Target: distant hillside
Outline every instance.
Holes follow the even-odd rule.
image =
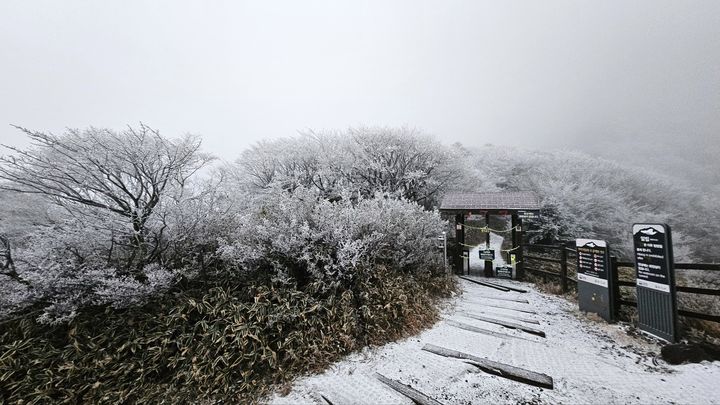
[[[711,261],[720,260],[720,253],[707,247],[720,244],[720,225],[717,220],[720,216],[720,208],[712,190],[694,185],[677,177],[655,173],[631,164],[624,164],[579,152],[565,151],[531,151],[504,147],[486,146],[465,151],[472,172],[466,184],[468,188],[490,190],[533,190],[541,196],[544,210],[535,239],[553,240],[591,237],[609,240],[613,250],[622,257],[630,258],[632,250],[631,227],[634,222],[665,222],[671,225],[674,233],[676,260]],[[629,156],[633,151],[625,151]]]
[[[665,139],[661,142],[655,142],[624,140],[619,143],[613,143],[598,141],[583,146],[583,150],[587,153],[612,160],[627,166],[650,170],[659,176],[663,176],[696,188],[703,192],[710,193],[720,197],[720,141],[704,141],[690,140],[681,136],[670,139]]]

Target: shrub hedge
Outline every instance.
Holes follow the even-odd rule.
[[[377,267],[359,272],[352,288],[337,285],[328,289],[327,284],[311,283],[300,288],[292,281],[273,280],[248,284],[247,278],[225,276],[209,281],[184,282],[170,292],[154,299],[144,306],[118,310],[108,306],[85,311],[68,324],[52,326],[38,324],[31,314],[2,324],[0,340],[0,403],[89,403],[257,402],[279,384],[286,383],[299,374],[320,370],[341,356],[369,344],[378,345],[419,331],[437,321],[436,299],[447,295],[455,288],[452,279],[445,275],[428,272],[406,273]]]

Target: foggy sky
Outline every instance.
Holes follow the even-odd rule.
[[[202,135],[206,150],[231,161],[248,145],[260,139],[291,136],[304,129],[340,129],[358,125],[406,125],[421,128],[448,143],[458,141],[471,145],[490,143],[534,147],[581,146],[584,141],[608,143],[632,136],[633,140],[718,146],[720,142],[720,1],[417,1],[141,1],[1,1],[0,6],[0,141],[22,146],[24,137],[9,124],[59,133],[66,127],[96,126],[118,128],[141,121],[172,137],[188,132]]]

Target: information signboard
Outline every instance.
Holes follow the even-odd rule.
[[[671,228],[666,224],[633,224],[633,234],[639,325],[640,329],[670,342],[676,342],[678,338],[677,323],[677,306],[675,286],[674,265],[672,247]]]
[[[511,266],[499,266],[495,268],[495,277],[500,278],[512,279],[513,277],[512,272],[513,274],[513,267]]]
[[[528,220],[535,220],[539,219],[539,211],[521,210],[517,210],[517,215],[519,219]]]
[[[495,253],[494,249],[480,249],[479,252],[479,258],[482,260],[487,260],[491,261],[495,260]]]
[[[611,322],[614,318],[614,310],[615,302],[614,297],[613,278],[610,273],[609,249],[606,241],[590,239],[576,239],[577,261],[578,298],[580,311],[596,313],[604,319]]]

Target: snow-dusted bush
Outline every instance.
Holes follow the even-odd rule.
[[[1,316],[28,306],[40,307],[41,320],[54,322],[65,319],[84,306],[110,304],[116,307],[136,304],[170,285],[179,273],[187,274],[189,268],[200,262],[203,271],[204,251],[215,251],[215,237],[221,233],[218,225],[223,223],[216,182],[195,184],[191,181],[194,174],[213,158],[201,152],[199,138],[188,136],[178,140],[167,139],[151,128],[141,125],[121,131],[103,129],[69,130],[61,136],[21,129],[34,143],[29,149],[8,148],[11,154],[0,157],[0,237],[12,248],[0,250],[3,259],[0,265]],[[208,241],[212,246],[208,248],[197,248]],[[40,198],[41,204],[26,206]]]
[[[397,270],[419,272],[436,269],[441,258],[434,245],[436,236],[442,231],[443,224],[437,212],[426,211],[418,204],[381,195],[355,202],[348,198],[331,201],[321,197],[317,190],[300,187],[291,192],[278,185],[256,196],[252,207],[242,214],[238,227],[229,240],[222,241],[219,251],[222,258],[246,270],[261,270],[302,279],[341,280],[351,277],[356,269],[384,265]]]
[[[128,224],[130,237],[123,241],[132,251],[122,266],[137,277],[142,279],[141,268],[156,260],[158,246],[150,228],[153,222],[158,222],[158,207],[164,200],[181,196],[191,176],[208,163],[212,157],[200,151],[200,140],[192,136],[174,140],[163,137],[158,131],[141,124],[138,128],[129,127],[122,131],[94,128],[82,130],[70,129],[60,136],[20,128],[31,140],[33,146],[23,149],[5,146],[10,155],[0,156],[0,189],[47,197],[76,217],[82,218],[90,207],[102,215],[114,216]]]
[[[96,216],[86,211],[86,217],[63,217],[55,213],[53,223],[38,229],[25,237],[21,243],[12,251],[14,278],[6,274],[1,275],[3,296],[0,317],[28,306],[39,307],[39,321],[54,323],[67,321],[76,315],[78,310],[87,306],[111,304],[114,308],[138,304],[171,285],[177,275],[158,264],[149,264],[144,267],[142,281],[114,265],[113,255],[122,255],[123,246],[113,246],[119,241],[122,222],[118,223],[110,216]]]
[[[208,183],[208,189],[197,193],[191,193],[181,199],[164,202],[155,211],[159,214],[148,221],[146,239],[155,249],[147,251],[154,258],[141,269],[142,278],[137,278],[137,272],[130,272],[124,265],[135,252],[131,240],[133,236],[132,226],[120,216],[103,212],[90,207],[76,207],[71,216],[64,208],[51,207],[48,216],[51,220],[46,225],[33,227],[31,232],[18,237],[12,248],[12,269],[0,269],[0,317],[28,306],[41,307],[41,321],[57,322],[72,316],[84,306],[110,304],[115,307],[134,305],[144,301],[156,293],[170,286],[178,277],[202,273],[212,260],[217,244],[216,238],[227,234],[227,204],[211,190]]]
[[[445,190],[454,187],[463,176],[465,168],[459,161],[457,151],[415,130],[407,128],[362,127],[350,129],[344,132],[324,133],[307,132],[296,137],[258,143],[243,153],[238,162],[238,175],[241,182],[262,190],[272,184],[281,184],[289,189],[299,186],[316,189],[327,198],[334,198],[345,192],[357,197],[368,198],[380,193],[396,198],[414,201],[429,207],[437,204],[439,195]]]
[[[677,261],[720,260],[718,254],[707,246],[720,243],[720,224],[717,220],[720,209],[716,197],[672,181],[668,177],[581,153],[564,151],[542,152],[489,146],[473,150],[467,155],[475,170],[471,182],[478,184],[478,189],[491,191],[504,190],[529,190],[537,192],[542,200],[543,214],[531,236],[536,240],[554,241],[585,237],[595,237],[608,240],[617,254],[624,258],[632,258],[632,238],[630,232],[633,222],[666,222],[672,226]]]

